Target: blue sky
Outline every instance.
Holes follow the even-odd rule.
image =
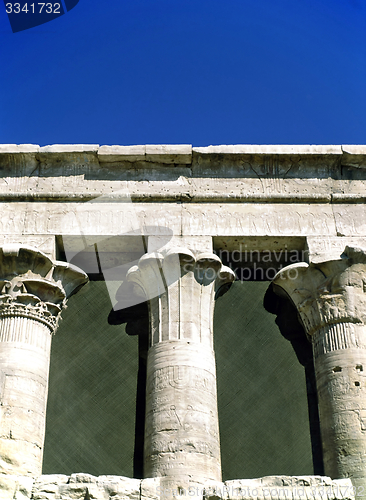
[[[100,0],[80,0],[75,9],[53,21],[22,32],[12,33],[4,5],[0,3],[0,143],[32,143],[44,145],[58,143],[125,144],[188,143],[197,146],[216,144],[366,144],[366,0],[360,0]]]

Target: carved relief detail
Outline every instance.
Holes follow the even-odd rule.
[[[309,336],[326,327],[328,332],[323,341],[323,345],[320,349],[330,350],[346,348],[356,341],[351,334],[347,324],[362,325],[366,324],[366,251],[352,247],[346,247],[341,259],[313,264],[300,263],[288,266],[280,271],[274,279],[274,284],[282,289],[289,295],[296,306],[306,331]],[[341,325],[329,330],[329,325]]]
[[[0,318],[23,317],[39,321],[47,325],[52,333],[56,330],[62,309],[66,307],[67,298],[78,290],[88,279],[86,274],[74,266],[61,262],[51,260],[42,252],[27,246],[11,245],[4,245],[0,250]]]
[[[150,345],[169,340],[189,339],[213,346],[212,336],[213,309],[215,293],[225,285],[234,281],[235,275],[231,269],[222,265],[221,260],[214,253],[202,253],[197,255],[185,248],[174,248],[165,252],[165,254],[155,253],[145,254],[140,260],[137,266],[130,269],[127,275],[127,280],[134,285],[134,292],[149,301],[150,309],[151,331]]]
[[[317,356],[333,351],[344,349],[364,347],[356,336],[356,334],[353,323],[336,323],[319,329],[317,335],[313,337],[313,347],[314,355]]]
[[[34,303],[23,303],[8,295],[4,295],[0,297],[0,318],[15,317],[23,317],[36,320],[41,322],[48,326],[52,332],[56,330],[60,317],[61,309],[58,305],[43,302],[32,296],[33,297],[20,296],[21,299],[27,298]],[[14,341],[14,340],[2,337],[0,341]]]

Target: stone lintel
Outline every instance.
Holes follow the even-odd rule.
[[[366,157],[365,159],[366,151],[366,145],[343,145],[342,148],[343,153],[342,160],[342,165],[351,167],[352,168],[366,169]]]
[[[170,235],[228,237],[300,237],[324,235],[336,237],[339,231],[346,236],[366,236],[366,207],[359,205],[335,206],[316,204],[298,204],[292,211],[287,204],[240,204],[232,203],[190,204],[166,203],[162,204],[152,203],[126,203],[122,205],[117,203],[75,203],[40,202],[36,203],[0,203],[2,217],[0,221],[0,233],[17,236],[21,234],[32,235],[51,235],[74,236],[102,236],[106,237],[138,234],[164,236]]]
[[[146,145],[146,161],[159,162],[163,163],[190,164],[192,161],[192,145]]]
[[[0,154],[15,154],[38,153],[40,148],[40,146],[39,145],[27,144],[0,144]]]

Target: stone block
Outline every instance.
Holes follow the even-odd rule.
[[[197,147],[193,148],[193,152],[201,154],[215,154],[258,155],[268,154],[285,155],[342,155],[342,150],[341,146],[335,145],[256,145],[248,145],[223,145],[203,147]]]
[[[0,147],[0,154],[9,154],[30,153],[36,153],[39,151],[40,147],[39,145],[27,144],[19,144],[21,145],[13,144],[1,144]]]
[[[228,500],[229,498],[228,492],[225,487],[225,483],[221,482],[213,481],[206,481],[203,490],[203,500]]]
[[[351,237],[313,236],[308,236],[306,239],[306,246],[307,260],[308,262],[317,263],[340,259],[344,251],[346,246],[366,248],[366,237]]]
[[[343,153],[345,153],[353,155],[366,155],[366,146],[364,145],[343,145],[341,146]]]
[[[27,500],[31,498],[34,481],[35,480],[31,477],[23,476],[19,476],[18,478],[18,482],[17,489],[15,493],[14,500]]]
[[[160,500],[161,498],[160,482],[160,478],[146,478],[148,479],[143,479],[141,482],[141,495],[140,499],[143,500]]]
[[[343,154],[342,159],[342,166],[346,166],[355,169],[366,169],[366,145],[342,145]]]
[[[71,153],[97,153],[99,145],[87,144],[89,145],[79,144],[72,145],[68,144],[55,144],[53,145],[49,145],[39,148],[39,153],[43,154],[46,153],[58,154]]]
[[[192,145],[146,145],[146,161],[167,164],[190,164],[192,161]]]
[[[144,145],[134,145],[132,146],[103,146],[99,147],[98,152],[98,158],[100,162],[120,162],[125,161],[132,162],[141,161],[145,160],[146,148]]]
[[[107,476],[99,476],[97,479],[97,484],[100,490],[108,494],[107,498],[113,498],[113,500],[140,500],[140,492],[141,480],[128,478],[121,476],[105,475]]]
[[[366,205],[362,204],[332,204],[337,236],[366,236]]]
[[[32,500],[52,500],[60,498],[60,488],[68,483],[68,476],[64,475],[52,474],[54,475],[43,475],[37,478],[35,482],[33,487]]]
[[[11,500],[14,498],[18,485],[18,476],[12,475],[0,474],[0,500]]]
[[[208,236],[204,237],[200,236],[182,236],[178,235],[154,236],[152,235],[148,237],[148,252],[157,252],[163,253],[171,248],[180,247],[185,247],[192,251],[196,255],[200,253],[207,252],[212,252],[212,237]]]

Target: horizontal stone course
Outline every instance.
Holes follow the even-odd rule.
[[[0,201],[28,202],[45,201],[68,201],[87,202],[103,196],[103,201],[120,197],[140,203],[147,201],[157,202],[194,203],[206,202],[263,203],[270,201],[274,203],[363,203],[366,199],[366,181],[364,173],[366,166],[366,146],[347,146],[342,153],[342,146],[257,146],[253,145],[213,146],[193,149],[191,145],[134,145],[130,146],[62,145],[39,146],[35,145],[0,145]]]
[[[68,152],[95,151],[99,154],[142,155],[167,154],[189,154],[193,152],[204,154],[334,154],[339,155],[345,152],[349,154],[366,154],[366,147],[363,145],[253,145],[249,144],[237,145],[214,145],[203,147],[193,147],[190,145],[132,145],[128,146],[114,145],[109,146],[107,145],[101,146],[94,144],[74,144],[72,145],[58,144],[43,146],[31,144],[4,144],[0,146],[0,153],[17,153],[38,152],[59,153]]]
[[[366,146],[362,145],[253,145],[249,144],[237,145],[214,145],[203,147],[194,147],[182,144],[176,145],[167,144],[151,145],[136,145],[124,146],[118,145],[76,144],[58,144],[43,146],[31,144],[2,144],[0,147],[0,154],[43,153],[53,154],[74,153],[81,153],[85,152],[94,153],[103,158],[102,161],[108,161],[108,156],[113,157],[120,157],[121,161],[129,157],[139,159],[144,156],[147,161],[152,161],[169,156],[180,157],[191,157],[193,153],[204,155],[220,154],[227,155],[340,155],[344,154],[351,155],[366,155]]]

